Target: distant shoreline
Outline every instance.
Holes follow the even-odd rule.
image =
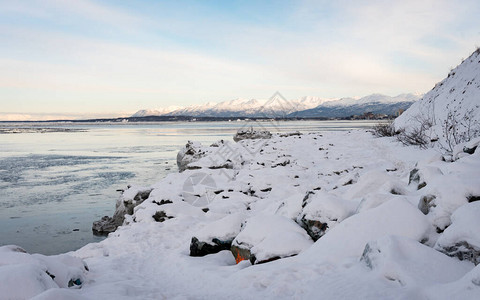
[[[109,118],[73,120],[28,120],[24,121],[16,120],[17,121],[8,120],[4,121],[0,119],[0,123],[8,123],[12,124],[25,123],[126,123],[149,122],[213,122],[246,121],[316,121],[337,121],[380,120],[391,120],[395,118],[395,116],[389,116],[385,118],[360,118],[360,116],[352,116],[340,118],[311,117],[307,118],[279,118],[257,117],[204,117],[182,116],[146,116],[142,117]]]

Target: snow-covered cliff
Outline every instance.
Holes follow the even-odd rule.
[[[434,88],[396,119],[394,125],[396,129],[405,129],[407,132],[424,125],[427,129],[426,134],[432,140],[438,140],[438,144],[447,149],[461,142],[467,141],[475,136],[480,134],[480,127],[479,123],[480,117],[480,49],[477,49],[474,53],[455,68],[450,71],[447,78],[436,84]],[[448,144],[453,140],[453,145]]]

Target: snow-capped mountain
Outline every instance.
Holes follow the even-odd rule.
[[[132,117],[136,117],[155,116],[164,115],[173,111],[177,110],[181,108],[180,106],[170,106],[166,108],[156,109],[146,109],[137,111],[136,113],[131,116]]]
[[[336,100],[325,102],[314,108],[295,112],[290,114],[289,117],[308,118],[342,118],[354,115],[361,115],[367,112],[371,112],[377,114],[395,115],[400,110],[405,110],[417,100],[418,100],[420,96],[412,94],[403,94],[393,97],[380,94],[373,94],[360,98],[343,98]]]
[[[373,109],[375,113],[380,113],[393,114],[400,109],[405,109],[420,97],[412,94],[402,94],[394,97],[378,94],[374,94],[361,98],[353,98],[331,99],[310,96],[306,96],[299,99],[289,100],[285,99],[280,93],[276,93],[269,100],[259,99],[247,99],[239,98],[218,103],[209,102],[203,105],[195,105],[177,109],[157,110],[141,110],[134,114],[135,117],[151,115],[207,117],[265,117],[272,118],[295,117],[345,117],[355,114],[362,114]],[[337,113],[324,113],[325,109],[329,111],[335,109]],[[374,104],[374,107],[367,104]]]
[[[480,130],[480,47],[470,56],[448,74],[447,78],[436,84],[434,88],[423,96],[423,98],[416,102],[411,107],[395,120],[394,124],[396,129],[406,129],[407,131],[413,128],[418,128],[422,122],[427,122],[433,125],[429,130],[428,134],[432,139],[437,138],[445,143],[445,126],[455,126],[457,130],[456,134],[458,137],[468,131],[472,134],[472,130]]]

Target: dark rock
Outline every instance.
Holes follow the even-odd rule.
[[[117,228],[123,224],[123,219],[118,218],[116,219],[107,216],[103,216],[100,220],[96,221],[94,221],[92,226],[92,230],[95,235],[106,235],[111,232],[114,232]]]
[[[250,129],[242,129],[237,132],[234,136],[233,138],[235,142],[236,142],[247,139],[269,139],[273,136],[272,135],[269,131],[257,131],[253,129],[253,127],[248,128]]]
[[[157,211],[153,216],[154,220],[157,222],[164,222],[164,221],[175,217],[171,216],[169,216],[163,211]]]
[[[418,204],[418,207],[423,214],[427,215],[432,207],[436,207],[436,205],[434,201],[436,198],[436,196],[434,195],[428,194],[430,195],[426,195],[421,198]]]
[[[480,196],[477,196],[471,195],[467,197],[467,199],[469,203],[473,202],[478,201],[480,200]]]
[[[419,190],[423,188],[427,185],[426,182],[424,182],[420,183],[417,187],[417,190]]]
[[[300,225],[305,229],[311,238],[315,241],[316,241],[325,234],[328,228],[328,225],[317,220],[311,220],[307,219],[303,216],[300,221]]]
[[[205,256],[205,255],[217,253],[224,250],[229,250],[231,247],[232,240],[228,241],[221,241],[217,239],[216,238],[212,240],[214,244],[214,245],[201,241],[199,241],[196,237],[192,237],[192,238],[190,246],[190,256],[200,257],[201,256]]]
[[[296,136],[300,136],[303,134],[298,131],[295,132],[285,133],[282,133],[278,135],[281,137],[285,137]]]
[[[172,201],[167,199],[168,200],[163,199],[159,202],[156,202],[155,200],[152,202],[158,205],[170,204],[173,203]]]
[[[413,181],[414,182],[418,183],[420,180],[419,169],[416,168],[410,171],[409,180],[408,184],[410,185]]]
[[[141,203],[148,198],[152,190],[153,189],[149,189],[147,190],[139,191],[135,196],[133,200],[137,201],[137,205]]]
[[[465,241],[461,241],[454,244],[454,245],[446,247],[439,249],[441,252],[452,257],[456,257],[460,260],[466,260],[470,261],[476,265],[480,264],[480,249],[476,248]]]
[[[125,214],[132,215],[135,207],[140,204],[148,198],[152,190],[151,188],[146,190],[141,190],[137,192],[133,199],[125,199],[122,194],[121,199],[117,200],[116,207],[113,217],[104,216],[100,220],[93,222],[92,230],[95,235],[105,235],[111,232],[114,232],[118,227],[122,225],[125,219]]]
[[[68,283],[68,287],[80,286],[82,285],[82,281],[78,278],[76,279],[70,279]]]
[[[463,148],[463,152],[470,154],[472,154],[476,151],[477,147],[477,145],[474,146],[470,148],[466,147]]]
[[[233,169],[234,166],[232,162],[230,161],[228,161],[223,164],[219,165],[210,166],[209,169]]]

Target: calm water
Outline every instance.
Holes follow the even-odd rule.
[[[343,130],[370,127],[373,123],[362,121],[294,121],[274,123],[268,122],[255,123],[242,121],[243,122],[204,122],[129,124],[22,124],[0,123],[0,132],[19,132],[0,134],[0,245],[17,244],[32,253],[55,254],[77,249],[86,244],[104,239],[92,234],[91,228],[92,222],[104,216],[113,214],[116,200],[119,196],[117,189],[123,189],[129,184],[148,186],[163,178],[168,172],[177,172],[176,153],[189,139],[208,144],[221,139],[232,139],[233,134],[240,128],[253,125],[273,132]],[[57,132],[60,128],[74,131]],[[46,126],[50,132],[40,133]]]

